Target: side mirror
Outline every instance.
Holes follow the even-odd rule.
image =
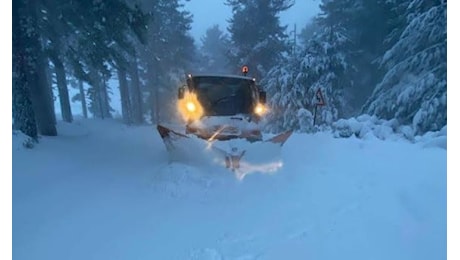
[[[266,102],[266,92],[264,91],[259,91],[259,101],[261,104],[265,104]]]
[[[185,94],[185,86],[183,86],[179,88],[178,91],[178,99],[183,99]]]

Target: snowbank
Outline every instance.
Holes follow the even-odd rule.
[[[31,138],[20,131],[16,130],[13,130],[12,137],[13,137],[12,140],[13,140],[12,145],[13,150],[16,150],[26,148],[32,148],[34,147],[36,142]]]
[[[393,119],[389,120],[379,119],[375,116],[365,114],[357,117],[353,117],[348,119],[340,119],[332,124],[332,131],[335,138],[347,138],[353,136],[362,139],[371,139],[376,138],[382,140],[397,140],[404,139],[416,143],[422,143],[423,147],[439,147],[447,150],[447,126],[444,126],[440,131],[434,132],[428,132],[421,136],[419,135],[416,136],[413,127],[408,125],[400,125],[397,119]]]
[[[417,136],[415,137],[415,141],[422,143],[423,147],[440,147],[447,150],[447,126],[444,126],[440,131],[432,132],[431,131],[426,133],[422,136]]]

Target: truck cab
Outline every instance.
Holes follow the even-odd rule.
[[[254,78],[244,76],[226,75],[194,75],[188,74],[186,81],[186,85],[180,88],[178,92],[181,114],[188,115],[186,129],[187,133],[192,133],[202,138],[207,139],[212,138],[220,140],[238,138],[242,137],[247,138],[259,138],[261,135],[258,123],[266,111],[265,105],[266,99],[266,95],[256,83]]]

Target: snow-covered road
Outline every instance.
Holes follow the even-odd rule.
[[[403,140],[363,140],[355,138],[335,139],[330,133],[294,134],[285,145],[283,151],[284,167],[274,174],[252,173],[240,181],[230,172],[222,168],[189,164],[170,163],[161,139],[152,126],[128,127],[114,121],[80,120],[71,125],[59,123],[60,137],[43,137],[35,149],[24,149],[21,144],[23,137],[19,134],[13,136],[13,259],[245,259],[446,259],[446,150],[435,146],[426,148],[421,144],[412,144]]]

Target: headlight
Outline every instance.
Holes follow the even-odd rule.
[[[195,112],[196,110],[196,106],[192,101],[188,101],[186,105],[187,110],[190,112]]]
[[[184,98],[178,100],[178,110],[183,118],[185,120],[183,121],[195,120],[199,119],[204,114],[203,107],[201,106],[195,93],[193,93],[186,91],[184,94]]]
[[[254,111],[257,115],[261,116],[265,114],[267,112],[267,108],[262,104],[258,103],[255,108]]]

